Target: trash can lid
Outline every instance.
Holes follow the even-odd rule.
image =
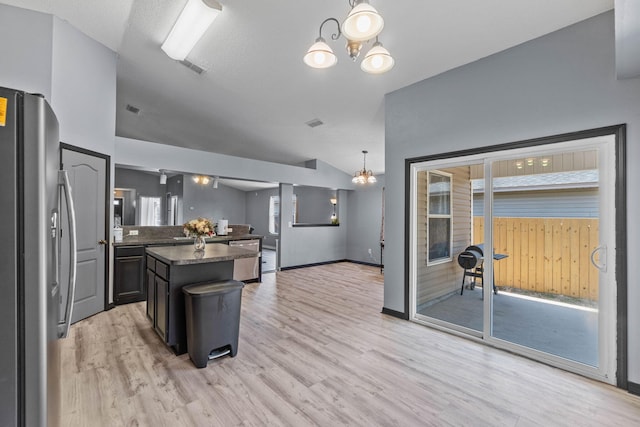
[[[193,297],[200,297],[215,294],[220,294],[243,288],[245,283],[233,280],[229,280],[227,281],[223,281],[199,284],[187,285],[182,288],[183,292],[192,296]]]

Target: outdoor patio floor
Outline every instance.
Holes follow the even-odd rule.
[[[506,292],[499,292],[494,298],[493,333],[494,337],[592,366],[598,366],[598,313],[595,309],[558,303],[542,299],[526,297]],[[455,293],[429,306],[421,307],[417,312],[423,315],[475,330],[481,331],[483,313],[482,288],[477,287],[473,290],[465,289],[464,294]]]

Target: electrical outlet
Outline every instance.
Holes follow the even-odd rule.
[[[370,247],[368,250],[368,253],[371,257],[372,253],[372,249]]]
[[[138,230],[130,230],[129,235],[132,236],[137,236],[138,234]]]

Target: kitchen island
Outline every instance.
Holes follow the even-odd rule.
[[[205,252],[195,252],[192,245],[159,247],[146,247],[147,301],[147,314],[157,332],[167,345],[173,348],[175,354],[182,354],[187,352],[187,348],[183,286],[195,283],[202,283],[229,280],[233,279],[234,264],[235,260],[254,257],[256,253],[250,250],[219,243],[206,244]]]
[[[148,285],[145,279],[146,271],[145,252],[147,248],[162,246],[188,246],[193,248],[193,237],[175,236],[182,232],[182,227],[168,226],[161,227],[136,227],[140,235],[125,235],[122,241],[113,243],[114,249],[114,279],[113,300],[114,304],[118,305],[147,300],[147,293]],[[250,248],[254,251],[254,258],[245,258],[234,264],[234,279],[245,282],[260,282],[262,278],[262,263],[261,256],[263,235],[240,233],[221,236],[206,237],[206,244],[220,243],[232,246],[242,246]],[[243,230],[237,226],[239,230]]]

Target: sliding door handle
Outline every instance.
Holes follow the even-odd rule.
[[[599,270],[603,272],[607,272],[607,264],[606,260],[607,256],[607,249],[606,245],[602,245],[595,248],[592,252],[590,257],[591,259],[591,263]],[[600,263],[596,262],[595,257],[599,253],[599,259]]]

